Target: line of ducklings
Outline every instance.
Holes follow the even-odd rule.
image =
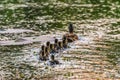
[[[61,40],[55,39],[54,42],[54,44],[49,42],[50,41],[46,42],[46,46],[44,45],[41,46],[41,51],[39,53],[39,58],[42,62],[43,61],[49,60],[49,56],[50,54],[50,61],[49,61],[50,65],[59,64],[59,61],[55,60],[55,58],[54,54],[57,53],[62,50],[68,48],[68,41],[66,37],[65,37]]]

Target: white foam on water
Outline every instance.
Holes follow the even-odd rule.
[[[74,49],[82,47],[81,46],[81,44],[90,44],[94,42],[92,41],[93,39],[89,37],[84,37],[80,36],[79,39],[80,40],[74,41],[74,42],[69,44],[70,48],[70,49]]]
[[[84,44],[88,44],[92,42],[92,38],[88,37],[80,37],[78,41],[75,41],[75,44],[81,43]]]
[[[32,65],[37,65],[39,61],[39,57],[38,52],[39,54],[39,48],[34,48],[29,51],[31,52],[27,54],[24,58],[25,61],[32,62]]]
[[[63,68],[70,67],[73,63],[68,61],[60,60],[59,60],[61,64],[62,65],[57,66],[57,68]]]

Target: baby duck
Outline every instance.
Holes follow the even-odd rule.
[[[52,60],[49,61],[49,65],[54,65],[59,64],[59,61],[55,60],[55,59],[54,55],[51,55],[50,58]]]
[[[50,53],[55,53],[55,49],[54,44],[50,44]]]
[[[63,46],[64,50],[66,48],[68,48],[68,44],[67,46],[68,42],[68,41],[66,37],[64,37],[63,40]]]
[[[50,50],[50,42],[48,42],[50,41],[46,42],[46,46],[48,49],[49,52]]]
[[[63,42],[61,41],[58,42],[59,47],[60,51],[63,47]]]
[[[54,45],[56,52],[57,52],[59,48],[58,39],[55,39],[54,44]]]
[[[48,59],[49,59],[49,52],[50,54],[48,47],[45,47],[45,58]]]
[[[47,60],[46,59],[44,55],[45,54],[44,51],[41,51],[39,56],[39,60],[43,61]]]
[[[45,55],[44,57],[45,53],[45,46],[43,44],[41,47],[41,50],[39,54],[39,59],[43,61],[47,60],[46,59]]]

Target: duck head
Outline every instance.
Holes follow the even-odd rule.
[[[54,39],[56,40],[53,42],[58,43],[58,39]]]
[[[43,44],[41,47],[41,50],[45,51],[45,46]]]
[[[57,48],[59,46],[58,41],[58,39],[55,39],[54,44],[55,48]]]
[[[73,33],[74,31],[73,24],[71,22],[68,27],[69,33]]]
[[[50,41],[46,42],[46,46],[50,47],[48,46],[50,46],[50,42],[48,42]]]
[[[50,50],[50,42],[48,42],[50,41],[46,42],[46,46],[48,49],[49,52]]]

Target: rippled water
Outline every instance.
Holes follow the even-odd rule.
[[[116,0],[108,0],[110,1],[102,0],[95,0],[97,1],[89,0],[83,0],[85,1],[77,0],[22,0],[1,0],[0,3],[0,29],[16,28],[33,30],[37,32],[37,34],[30,34],[31,37],[38,35],[47,34],[53,35],[54,34],[61,36],[62,35],[67,31],[67,27],[69,22],[73,23],[75,28],[75,32],[79,35],[79,41],[70,44],[71,48],[70,48],[65,51],[60,52],[56,57],[56,59],[60,61],[62,63],[60,65],[52,66],[48,66],[47,67],[46,62],[40,62],[38,59],[38,53],[40,49],[41,44],[35,44],[24,46],[18,47],[20,46],[10,47],[0,47],[0,79],[5,80],[28,79],[52,79],[50,80],[57,79],[65,80],[72,79],[70,80],[79,79],[77,80],[84,79],[98,79],[102,80],[113,79],[113,80],[120,79],[120,70],[119,72],[120,66],[120,29],[120,11],[119,9],[120,5],[120,1]],[[24,35],[22,35],[18,34],[18,36],[8,35],[2,35],[0,36],[0,40],[7,40],[6,37],[8,37],[14,39],[19,36],[24,37],[28,36],[28,34]]]

